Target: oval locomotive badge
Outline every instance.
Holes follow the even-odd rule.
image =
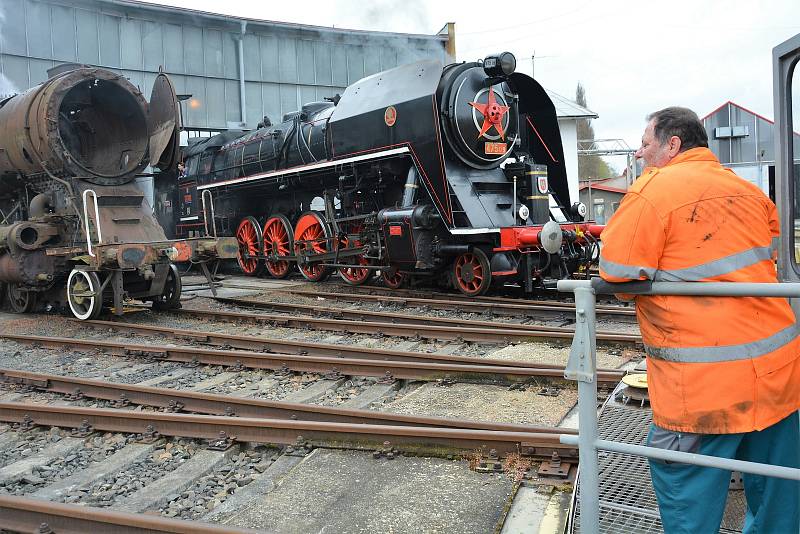
[[[390,106],[386,108],[384,115],[384,120],[387,126],[391,127],[395,124],[397,117],[397,112],[394,106]]]

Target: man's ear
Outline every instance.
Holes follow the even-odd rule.
[[[674,157],[679,153],[681,149],[682,143],[681,139],[677,136],[671,136],[668,142],[668,153],[670,158]]]

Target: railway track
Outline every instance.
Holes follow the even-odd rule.
[[[199,522],[190,522],[151,515],[118,512],[88,507],[49,502],[38,499],[0,495],[0,528],[13,532],[27,532],[45,534],[78,533],[109,534],[146,534],[169,533],[198,534],[256,534],[255,530],[222,526]]]
[[[280,371],[327,373],[331,376],[363,376],[382,377],[386,379],[407,379],[433,381],[448,380],[471,382],[508,383],[524,382],[541,377],[563,379],[563,367],[554,366],[538,367],[508,365],[504,362],[476,359],[471,363],[442,363],[448,361],[436,358],[432,363],[427,355],[422,355],[415,361],[408,361],[413,355],[406,355],[407,361],[386,361],[370,359],[266,353],[235,350],[215,350],[195,347],[133,343],[46,336],[0,333],[1,338],[25,344],[56,349],[69,348],[90,351],[100,351],[121,355],[192,364],[217,365],[236,368],[265,369]],[[617,382],[623,374],[619,371],[608,371],[600,375],[600,381]]]
[[[364,321],[386,322],[392,324],[417,325],[433,325],[449,327],[494,328],[525,330],[533,332],[574,332],[573,329],[561,327],[536,325],[514,322],[496,321],[429,316],[417,314],[392,312],[377,310],[364,310],[345,308],[338,308],[318,305],[254,300],[242,298],[216,297],[216,301],[225,304],[245,308],[270,310],[287,313],[304,314],[310,316],[323,316],[341,319]],[[526,319],[527,315],[521,318]]]
[[[375,300],[368,297],[384,297],[405,299],[436,300],[463,303],[504,304],[515,305],[575,309],[570,296],[555,294],[562,299],[533,298],[524,296],[520,291],[520,296],[483,295],[476,297],[469,297],[456,292],[448,292],[436,291],[430,288],[409,289],[405,288],[393,289],[370,285],[353,286],[332,282],[314,284],[318,288],[310,289],[290,286],[279,288],[270,287],[270,291],[281,293],[293,293],[298,295],[315,296],[329,294],[367,301]],[[608,300],[602,296],[598,296],[598,309],[623,310],[635,310],[631,303],[620,303],[614,299]],[[222,287],[237,289],[264,290],[264,285],[223,280],[220,283]],[[197,289],[205,289],[205,282],[183,284],[185,288],[190,291]],[[513,291],[505,290],[503,294],[513,294]]]
[[[502,471],[508,458],[535,464],[526,474],[561,485],[577,466],[575,450],[560,444],[559,435],[575,431],[546,426],[470,420],[473,409],[460,410],[461,417],[421,417],[411,406],[427,406],[428,395],[448,395],[457,400],[467,387],[486,389],[503,400],[522,393],[542,407],[556,394],[563,405],[574,392],[561,384],[564,370],[560,365],[466,355],[485,353],[482,344],[572,338],[572,329],[560,327],[518,325],[509,322],[466,321],[398,313],[369,318],[369,311],[353,310],[352,316],[329,306],[272,308],[281,312],[176,310],[171,322],[189,326],[178,328],[149,324],[150,317],[137,313],[118,321],[63,321],[50,330],[32,327],[39,334],[63,330],[66,336],[17,334],[12,327],[0,334],[3,339],[33,347],[22,354],[37,354],[56,363],[55,373],[0,369],[0,490],[59,501],[37,504],[36,501],[15,497],[19,513],[9,507],[9,518],[27,514],[22,530],[35,530],[47,522],[56,533],[61,512],[121,510],[117,523],[75,525],[76,532],[240,532],[208,523],[237,515],[242,502],[261,502],[277,474],[299,465],[305,454],[322,461],[330,457],[323,451],[349,451],[368,461],[373,454],[378,462],[401,454],[421,458],[469,458],[479,470]],[[112,362],[106,368],[119,370],[119,381],[61,376],[81,372],[85,361]],[[156,521],[141,529],[124,510],[193,519],[181,522]],[[420,352],[340,344],[347,332],[369,335],[348,340],[387,346],[416,347]],[[80,458],[95,458],[80,470],[62,469],[67,444]],[[603,332],[604,342],[638,343],[638,335]],[[125,446],[97,459],[92,451],[118,439]],[[3,457],[9,443],[32,443],[30,460],[19,456],[24,444]],[[624,373],[611,369],[603,370],[599,380],[614,385]],[[252,324],[278,327],[272,337],[261,337]],[[387,407],[411,394],[425,392],[406,405]],[[229,498],[211,507],[215,492],[229,492]],[[382,407],[405,413],[364,410],[342,406]],[[555,418],[501,419],[557,423],[562,415]],[[330,331],[333,335],[303,334],[294,329]],[[128,480],[141,481],[150,495],[144,495]],[[98,473],[73,488],[75,477]],[[93,374],[116,377],[117,371],[90,371]],[[134,382],[143,380],[170,386],[154,387]],[[277,339],[275,336],[298,336],[312,339]],[[303,402],[276,401],[275,398],[301,399]],[[511,384],[512,388],[474,384]],[[443,415],[448,411],[428,410],[429,414]],[[419,380],[434,383],[423,385],[404,380]],[[329,314],[328,318],[296,315]],[[113,360],[103,354],[124,356]],[[444,344],[419,340],[445,340]]]
[[[117,405],[137,405],[166,410],[208,415],[232,416],[250,418],[336,423],[437,428],[455,428],[496,432],[516,432],[544,434],[577,434],[575,430],[549,427],[407,415],[369,410],[362,410],[240,397],[191,391],[185,391],[66,376],[7,369],[0,369],[0,380],[12,384],[23,385],[38,391],[44,391],[68,396],[72,400],[88,398],[109,401]],[[574,455],[574,449],[558,446],[570,455]]]
[[[96,431],[143,435],[145,439],[156,439],[162,436],[193,438],[202,440],[247,443],[297,445],[304,447],[343,448],[362,450],[381,450],[388,440],[393,448],[424,455],[443,456],[469,451],[493,449],[503,455],[521,450],[552,449],[575,450],[560,444],[558,432],[495,431],[457,428],[378,425],[295,420],[235,417],[138,411],[108,408],[89,408],[70,406],[53,406],[29,403],[0,402],[0,421],[22,425],[23,430],[37,425],[75,429],[87,434]]]
[[[205,461],[217,465],[222,459],[234,457],[258,444],[283,447],[276,464],[294,465],[313,449],[341,449],[372,452],[376,458],[406,454],[445,457],[485,457],[476,466],[489,472],[499,467],[499,458],[512,453],[541,465],[540,470],[552,469],[555,457],[560,470],[575,471],[577,451],[560,443],[559,435],[575,431],[548,427],[424,417],[241,398],[13,370],[0,370],[0,383],[24,386],[41,393],[58,394],[72,404],[94,399],[123,405],[114,409],[40,403],[0,402],[0,421],[14,424],[17,430],[0,433],[0,447],[7,445],[9,434],[21,441],[26,433],[47,432],[47,428],[72,429],[72,434],[50,447],[68,451],[87,446],[101,433],[130,436],[127,445],[112,455],[87,467],[87,473],[106,473],[117,469],[127,474],[130,465],[152,451],[161,458],[177,439],[192,439],[207,444],[207,450],[198,452],[172,475],[168,473],[147,488],[157,494],[143,499],[140,491],[121,497],[121,510],[138,510],[138,515],[40,500],[61,498],[87,485],[85,474],[76,472],[65,479],[52,479],[49,486],[33,481],[36,500],[18,497],[0,497],[0,528],[35,532],[161,532],[236,533],[249,531],[195,521],[178,521],[151,515],[142,515],[144,503],[165,513],[164,503],[170,496],[159,495],[176,485],[178,493],[201,482],[207,470],[197,467]],[[40,465],[53,455],[47,447],[25,462],[27,467]],[[0,485],[7,480],[9,470],[14,472],[17,464],[0,465]],[[213,509],[202,518],[214,518]],[[186,480],[189,472],[199,480]],[[230,509],[239,502],[232,496]],[[35,473],[22,479],[36,479]],[[149,411],[154,408],[171,412]]]
[[[454,295],[434,293],[422,294],[413,291],[399,296],[394,291],[365,293],[355,292],[316,291],[301,289],[287,288],[276,290],[276,292],[310,298],[320,298],[339,301],[363,303],[394,304],[398,306],[412,306],[433,309],[517,317],[536,317],[543,312],[574,313],[575,309],[573,302],[527,300],[498,297],[460,298]],[[597,305],[597,314],[618,317],[635,317],[635,310],[630,307],[614,305]]]
[[[569,328],[526,325],[511,325],[506,329],[499,323],[486,322],[480,326],[462,326],[472,324],[468,321],[460,321],[460,326],[438,324],[411,324],[361,320],[317,317],[290,316],[279,314],[234,312],[219,310],[200,310],[183,308],[169,311],[175,315],[215,321],[242,323],[250,322],[275,326],[321,330],[343,333],[353,333],[394,336],[419,339],[446,340],[455,340],[468,342],[495,343],[524,342],[539,339],[572,339],[575,330]],[[599,342],[642,343],[639,335],[605,331],[599,331],[596,336]],[[244,306],[258,307],[260,303],[246,300]],[[235,299],[227,299],[231,305]],[[369,317],[369,313],[364,313],[362,317]]]

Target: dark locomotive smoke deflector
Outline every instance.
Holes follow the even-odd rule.
[[[229,180],[203,185],[196,187],[199,191],[221,187],[262,180],[270,178],[279,177],[284,175],[308,172],[342,165],[377,159],[392,157],[405,154],[410,154],[410,149],[407,147],[401,147],[388,150],[363,154],[346,158],[299,166],[281,170],[257,174],[241,178]]]

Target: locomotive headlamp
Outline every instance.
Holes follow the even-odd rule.
[[[509,52],[504,52],[499,54],[486,57],[483,62],[483,67],[486,74],[492,78],[506,77],[515,72],[516,66],[516,60],[514,55]]]
[[[527,221],[528,218],[530,214],[530,210],[525,204],[521,205],[518,212],[519,216],[523,221]]]
[[[578,218],[581,220],[585,219],[587,212],[587,208],[585,204],[581,202],[575,202],[571,207],[571,211],[574,217]]]

